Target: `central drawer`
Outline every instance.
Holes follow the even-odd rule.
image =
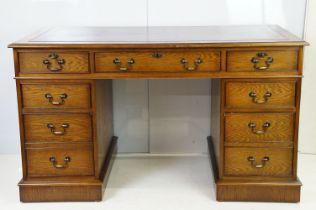
[[[122,51],[118,52],[114,51],[104,52],[99,52],[95,53],[95,68],[96,72],[145,72],[149,71],[154,72],[196,72],[194,71],[201,72],[220,71],[220,51],[216,51],[208,49],[200,49],[198,50],[150,50],[128,51]]]
[[[83,143],[79,144],[47,145],[35,145],[31,148],[27,148],[26,150],[27,170],[28,176],[32,177],[41,176],[46,176],[87,175],[94,175],[93,149],[92,144],[87,143],[81,144]]]
[[[92,123],[91,116],[88,114],[32,114],[25,114],[24,117],[25,141],[26,143],[53,142],[69,142],[92,141]]]

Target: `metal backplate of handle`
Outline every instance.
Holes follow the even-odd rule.
[[[273,94],[269,91],[268,91],[264,94],[262,99],[258,98],[256,92],[252,91],[249,93],[249,97],[251,97],[253,102],[257,104],[263,104],[268,102],[268,100],[272,95]]]
[[[262,130],[257,130],[256,128],[256,124],[253,122],[249,122],[248,125],[249,128],[251,129],[252,133],[262,135],[260,134],[264,134],[268,131],[266,130],[272,125],[268,122],[263,123],[262,128]]]
[[[270,55],[269,57],[268,54],[264,52],[261,52],[257,53],[257,56],[252,58],[251,61],[254,65],[254,68],[257,70],[269,70],[272,63],[273,63],[273,59]],[[260,65],[262,63],[265,65]]]
[[[182,63],[184,67],[187,71],[193,71],[197,69],[199,65],[203,62],[201,58],[199,58],[195,59],[194,64],[195,65],[191,66],[189,65],[189,61],[187,59],[183,58],[180,60],[181,65]]]
[[[52,123],[48,123],[47,126],[47,128],[49,128],[52,134],[57,135],[64,135],[66,133],[66,129],[70,127],[71,126],[67,123],[64,123],[61,125],[62,131],[57,131],[55,125]]]
[[[256,163],[256,161],[254,157],[253,156],[249,156],[247,159],[251,164],[252,167],[257,168],[263,168],[270,159],[268,156],[266,156],[261,159],[261,163],[260,164]]]
[[[68,156],[67,155],[64,159],[64,163],[62,164],[58,164],[58,162],[56,158],[52,156],[52,157],[49,158],[49,160],[53,165],[54,167],[60,169],[65,168],[69,165],[68,164],[71,160],[72,159]]]
[[[123,66],[121,60],[117,58],[116,57],[113,61],[113,65],[114,63],[118,68],[120,71],[127,71],[131,66],[132,65],[136,63],[135,59],[131,58],[127,61],[125,66]]]
[[[59,96],[60,100],[56,101],[54,101],[53,95],[49,93],[47,93],[44,95],[47,100],[48,98],[49,103],[51,103],[53,105],[61,105],[65,103],[65,99],[68,97],[66,93],[60,94]]]
[[[46,65],[46,66],[49,71],[53,71],[54,72],[59,71],[63,69],[63,65],[65,64],[65,60],[59,57],[59,55],[55,53],[51,53],[53,54],[49,54],[47,58],[43,60],[43,64]]]

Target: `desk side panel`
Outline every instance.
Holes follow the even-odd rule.
[[[95,118],[96,136],[95,154],[97,158],[96,162],[96,175],[101,176],[102,172],[102,168],[104,164],[107,154],[113,135],[113,112],[112,89],[112,80],[98,80],[94,81],[95,87],[95,109],[94,114]]]
[[[212,81],[211,94],[211,135],[214,148],[215,155],[216,157],[217,167],[220,167],[220,154],[221,154],[220,150],[220,146],[221,140],[220,141],[221,135],[221,84],[221,79],[213,79]],[[218,172],[220,172],[213,169],[214,173],[218,174],[214,174],[215,178],[219,176]]]

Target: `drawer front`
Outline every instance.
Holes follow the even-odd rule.
[[[238,51],[227,51],[227,71],[232,72],[252,72],[250,71],[265,72],[274,71],[278,72],[297,71],[298,69],[298,49],[292,49],[278,50],[260,50]]]
[[[225,149],[225,162],[224,171],[225,175],[230,176],[277,176],[284,177],[292,175],[293,149],[291,148],[241,148],[237,147],[233,148],[229,147]]]
[[[295,114],[289,113],[235,113],[231,114],[225,114],[225,141],[230,142],[243,142],[247,143],[260,142],[264,143],[273,142],[289,142],[293,141],[294,115]]]
[[[296,81],[275,81],[271,82],[241,81],[227,81],[226,84],[226,91],[225,106],[228,108],[284,108],[295,107],[296,87]]]
[[[90,100],[90,84],[23,84],[21,88],[22,88],[22,102],[24,108],[51,108],[58,109],[73,108],[90,108],[91,105]]]
[[[95,64],[96,72],[138,72],[144,72],[148,71],[155,72],[187,72],[185,71],[194,72],[199,72],[220,71],[220,51],[213,51],[206,49],[196,51],[194,50],[182,51],[173,50],[165,51],[148,51],[126,52],[104,52],[95,54]]]
[[[75,145],[59,145],[53,146],[51,145],[46,147],[44,146],[37,148],[30,148],[26,149],[27,170],[28,176],[32,177],[41,176],[54,176],[77,175],[93,175],[94,173],[93,150],[91,144],[77,144]]]
[[[91,118],[89,114],[44,114],[25,114],[24,117],[25,139],[25,143],[51,142],[68,142],[91,141],[92,139],[92,129]]]
[[[21,73],[89,73],[89,54],[85,52],[79,53],[81,52],[45,52],[39,51],[41,52],[19,52],[19,68]]]

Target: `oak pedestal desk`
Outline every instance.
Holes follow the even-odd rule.
[[[303,50],[307,43],[278,26],[260,25],[254,26],[167,27],[90,27],[56,28],[38,33],[8,46],[13,47],[19,111],[23,178],[19,184],[21,202],[50,201],[100,201],[117,149],[117,137],[113,136],[112,79],[127,78],[208,78],[212,79],[211,108],[211,137],[207,137],[216,187],[216,196],[218,201],[255,201],[298,202],[300,198],[300,190],[301,184],[297,176],[297,155],[299,112],[302,72]]]

